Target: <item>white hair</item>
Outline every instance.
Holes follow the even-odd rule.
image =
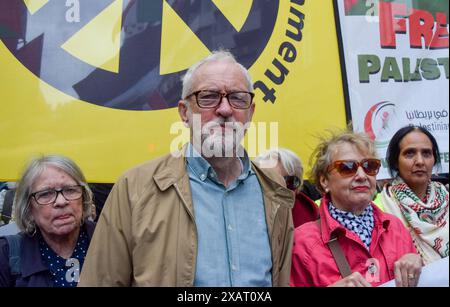
[[[297,176],[300,181],[300,187],[303,183],[303,171],[304,173],[303,165],[300,158],[292,151],[288,149],[282,148],[275,148],[267,151],[261,154],[255,158],[255,163],[261,164],[265,161],[275,160],[281,163],[284,169],[285,169],[289,176]]]
[[[242,71],[247,81],[248,92],[254,92],[253,83],[251,77],[248,71],[242,64],[238,63],[233,55],[229,51],[223,50],[218,50],[214,51],[208,56],[196,63],[191,66],[186,73],[182,78],[183,87],[181,99],[185,100],[186,97],[192,93],[193,89],[193,77],[198,69],[203,65],[207,63],[215,62],[228,61],[237,65]]]
[[[15,218],[17,225],[21,231],[31,234],[35,231],[36,225],[31,213],[30,203],[31,187],[40,176],[45,169],[50,166],[62,170],[79,184],[83,187],[82,202],[83,209],[82,220],[83,222],[89,218],[91,214],[91,210],[93,203],[93,194],[85,179],[84,175],[79,167],[70,159],[66,157],[58,155],[46,155],[40,157],[34,158],[29,162],[17,186],[14,201]]]

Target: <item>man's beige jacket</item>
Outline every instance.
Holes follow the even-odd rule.
[[[82,271],[79,286],[193,286],[196,266],[197,246],[197,234],[188,174],[186,170],[186,159],[182,156],[177,157],[167,155],[131,169],[120,178],[113,188],[104,207],[92,239]],[[271,171],[259,169],[256,165],[252,165],[262,188],[273,263],[272,274],[273,286],[289,286],[293,237],[293,226],[291,210],[294,202],[293,192],[285,188],[283,178]]]

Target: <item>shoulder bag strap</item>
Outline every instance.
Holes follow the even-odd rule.
[[[330,240],[327,244],[330,249],[336,263],[340,272],[342,277],[344,278],[348,276],[353,273],[352,272],[350,266],[346,258],[338,241],[337,237],[334,233]],[[320,219],[317,220],[317,221],[319,228],[319,230],[321,230],[321,226]]]

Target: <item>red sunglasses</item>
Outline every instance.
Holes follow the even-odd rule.
[[[350,160],[338,160],[333,162],[328,168],[328,173],[335,169],[336,169],[339,174],[343,177],[349,177],[355,175],[357,172],[359,167],[361,167],[367,175],[371,176],[375,176],[378,172],[382,162],[378,159],[364,159],[360,161]]]

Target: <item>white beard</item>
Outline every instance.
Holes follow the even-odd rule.
[[[220,118],[207,123],[200,129],[196,129],[194,124],[193,135],[194,147],[201,148],[201,155],[207,158],[214,157],[241,157],[245,154],[243,148],[240,144],[244,137],[246,129],[246,125],[244,125],[231,119],[227,120]],[[220,126],[225,123],[225,130]],[[202,146],[195,146],[196,142]]]

